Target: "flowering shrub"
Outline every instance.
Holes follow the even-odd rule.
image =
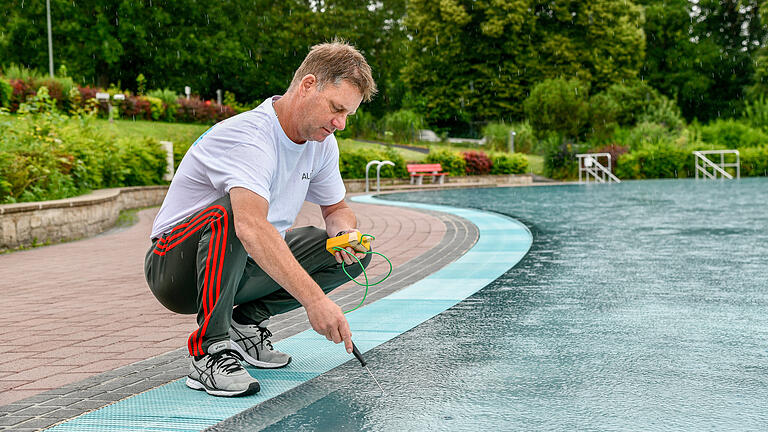
[[[189,99],[182,98],[178,100],[180,105],[178,109],[176,119],[182,122],[201,123],[207,123],[212,124],[237,114],[233,109],[225,105],[220,105],[210,100],[202,100],[194,97]]]
[[[151,90],[147,96],[136,96],[124,91],[126,98],[122,101],[111,101],[121,116],[129,119],[175,121],[212,124],[238,114],[232,107],[218,104],[210,100],[177,98],[176,94],[170,90]],[[10,88],[7,97],[3,98],[8,87],[0,88],[0,106],[6,103],[11,113],[16,112],[23,103],[35,96],[41,87],[47,88],[48,94],[58,109],[65,112],[74,113],[80,110],[90,110],[95,101],[100,116],[107,117],[110,104],[106,101],[96,101],[96,93],[106,91],[100,88],[76,86],[70,78],[43,78],[30,76],[30,77],[9,80]]]
[[[128,95],[123,102],[122,100],[118,105],[121,117],[128,119],[139,120],[152,120],[151,104],[145,97]]]
[[[466,175],[486,175],[490,173],[492,166],[492,161],[485,153],[477,151],[469,151],[461,153],[466,165]]]

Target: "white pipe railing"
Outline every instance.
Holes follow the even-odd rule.
[[[700,171],[706,178],[713,179],[717,179],[719,173],[722,178],[733,179],[733,176],[724,169],[727,168],[736,168],[736,178],[740,180],[740,155],[738,150],[708,150],[706,151],[694,151],[695,159],[695,178],[698,180]],[[705,155],[720,154],[720,164],[714,163]],[[725,154],[736,154],[736,162],[725,163]],[[709,173],[708,167],[711,167],[713,171]]]
[[[382,166],[389,165],[394,166],[395,164],[391,161],[387,160],[383,161],[376,160],[372,160],[366,165],[365,174],[365,192],[368,193],[369,191],[369,169],[373,164],[377,165],[376,175],[377,187],[377,193],[380,192],[380,171]]]
[[[575,155],[579,158],[579,184],[588,183],[590,182],[590,177],[594,179],[596,183],[614,182],[618,183],[622,182],[611,171],[611,157],[610,153],[590,153],[586,154],[579,154]],[[607,167],[600,163],[598,159],[602,157],[607,159]]]

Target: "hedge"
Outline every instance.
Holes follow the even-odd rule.
[[[137,140],[131,139],[119,139],[102,131],[87,118],[68,118],[59,113],[43,113],[19,115],[11,122],[0,117],[0,129],[4,130],[0,138],[0,203],[26,202],[59,199],[80,195],[94,189],[110,187],[162,184],[166,167],[165,154],[158,142],[152,139]]]

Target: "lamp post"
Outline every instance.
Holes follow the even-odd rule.
[[[53,53],[52,52],[52,40],[51,19],[50,4],[50,0],[46,0],[47,27],[48,37],[49,64],[49,73],[51,78],[55,77],[54,76]]]

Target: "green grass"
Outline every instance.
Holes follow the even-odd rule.
[[[193,143],[196,139],[210,127],[209,125],[189,124],[157,122],[138,120],[139,121],[127,120],[116,120],[112,123],[105,119],[96,119],[96,124],[103,128],[114,132],[120,136],[137,138],[150,137],[158,140],[171,141],[176,145],[182,145],[187,147]]]

